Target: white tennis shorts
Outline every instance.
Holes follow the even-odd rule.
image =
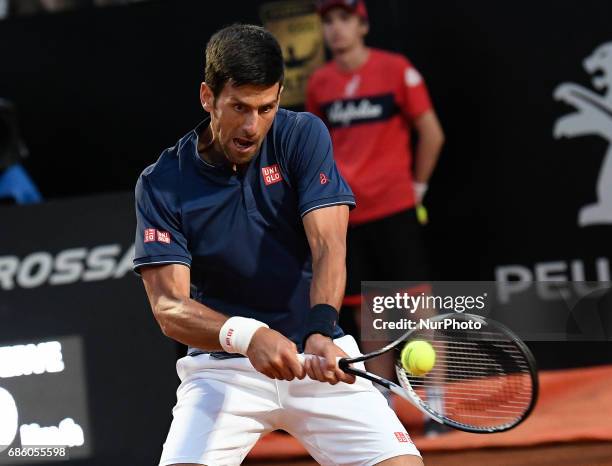
[[[165,466],[177,463],[192,463],[210,466],[238,466],[263,434],[279,429],[284,430],[298,439],[320,465],[373,465],[386,459],[402,455],[420,455],[405,429],[380,392],[368,380],[358,377],[354,384],[340,383],[334,386],[307,378],[290,382],[271,379],[255,370],[247,358],[216,359],[207,354],[187,356],[177,361],[177,372],[182,382],[177,391],[177,403],[173,410],[173,419],[159,465]],[[357,356],[360,352],[352,335],[334,340],[349,356]]]

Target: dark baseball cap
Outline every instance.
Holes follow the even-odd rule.
[[[322,17],[331,9],[336,7],[340,7],[352,13],[356,14],[364,20],[368,22],[368,15],[366,6],[364,0],[317,0],[316,5],[318,14]]]

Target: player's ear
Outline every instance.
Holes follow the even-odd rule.
[[[363,38],[365,38],[369,32],[369,23],[368,21],[364,19],[360,19],[360,31],[362,35]]]
[[[212,111],[214,104],[214,95],[212,91],[208,85],[202,81],[200,89],[200,97],[201,103],[205,111],[210,112]]]
[[[280,106],[280,98],[284,89],[284,86],[281,85],[278,94],[277,103],[277,107]]]

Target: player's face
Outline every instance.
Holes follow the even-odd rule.
[[[209,87],[202,83],[201,98],[204,108],[210,113],[212,130],[216,149],[224,154],[228,161],[232,164],[240,165],[249,162],[257,153],[266,135],[272,124],[278,108],[280,93],[280,84],[278,83],[270,87],[258,85],[245,85],[236,87],[227,82],[219,96],[215,99]]]
[[[337,7],[329,10],[323,17],[323,31],[325,42],[333,54],[342,53],[362,44],[368,27],[357,14],[352,13],[341,7]]]

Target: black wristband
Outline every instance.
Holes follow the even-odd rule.
[[[311,334],[320,334],[332,338],[334,334],[339,315],[337,310],[333,306],[326,304],[317,304],[310,309],[305,322],[305,328],[303,340],[303,345],[305,348],[306,341]]]

